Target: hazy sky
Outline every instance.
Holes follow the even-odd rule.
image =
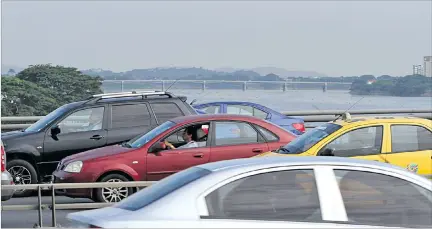
[[[31,1],[2,1],[2,63],[24,67],[31,64],[51,63],[77,67],[81,69],[100,68],[117,71],[164,66],[193,66],[211,68],[225,67],[246,68],[269,66],[285,68],[289,70],[311,70],[334,76],[347,75],[376,74],[404,75],[412,73],[412,64],[422,64],[423,56],[432,55],[432,1],[385,1],[381,2],[367,1],[306,1],[302,2],[288,1],[241,1],[237,2],[223,1],[177,1],[173,2],[125,1]]]

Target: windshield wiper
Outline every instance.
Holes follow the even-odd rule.
[[[280,153],[282,153],[280,151],[287,153],[291,152],[290,151],[282,146],[283,147],[281,147],[275,152]]]
[[[132,147],[129,142],[124,142],[120,145],[127,148],[132,148]]]

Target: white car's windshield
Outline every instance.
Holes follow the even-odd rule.
[[[160,134],[172,127],[175,126],[175,123],[171,121],[167,121],[153,129],[145,134],[144,135],[140,135],[129,141],[127,145],[133,148],[138,148],[142,146]]]
[[[299,154],[305,152],[313,146],[318,142],[329,135],[341,128],[342,126],[336,124],[330,123],[326,123],[326,124],[316,127],[313,129],[306,132],[286,145],[280,148],[276,153],[285,154]]]

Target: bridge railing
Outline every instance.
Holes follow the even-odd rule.
[[[55,190],[74,189],[97,188],[102,188],[111,187],[109,188],[121,187],[140,188],[147,187],[155,183],[151,181],[134,181],[130,182],[103,182],[89,183],[65,183],[57,184],[53,183],[49,184],[38,184],[14,185],[1,185],[1,190],[15,190],[20,189],[33,190],[37,190],[38,194],[38,203],[30,205],[15,205],[1,204],[1,211],[11,211],[34,210],[38,210],[38,223],[35,224],[35,227],[43,227],[42,211],[47,209],[51,210],[52,222],[52,227],[57,227],[56,218],[56,210],[58,210],[92,209],[105,207],[113,205],[115,203],[82,203],[60,204],[56,204],[56,198]],[[42,204],[42,192],[47,190],[51,191],[51,204]]]
[[[310,128],[314,127],[317,123],[326,122],[333,120],[336,116],[341,114],[345,112],[344,110],[313,110],[311,111],[286,111],[282,113],[288,116],[293,116],[303,118],[306,123],[306,127]],[[399,115],[412,116],[429,119],[432,119],[432,109],[378,109],[376,110],[353,110],[348,112],[353,115]],[[27,128],[34,122],[42,118],[43,116],[11,116],[7,117],[1,117],[1,129],[6,131]],[[75,123],[83,123],[83,120],[77,119]]]

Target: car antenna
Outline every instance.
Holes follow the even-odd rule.
[[[178,79],[174,81],[165,91],[166,92],[180,79]]]
[[[352,108],[365,97],[361,97],[360,99],[353,104],[346,110],[337,116],[333,121],[333,122],[337,120],[341,117]]]

